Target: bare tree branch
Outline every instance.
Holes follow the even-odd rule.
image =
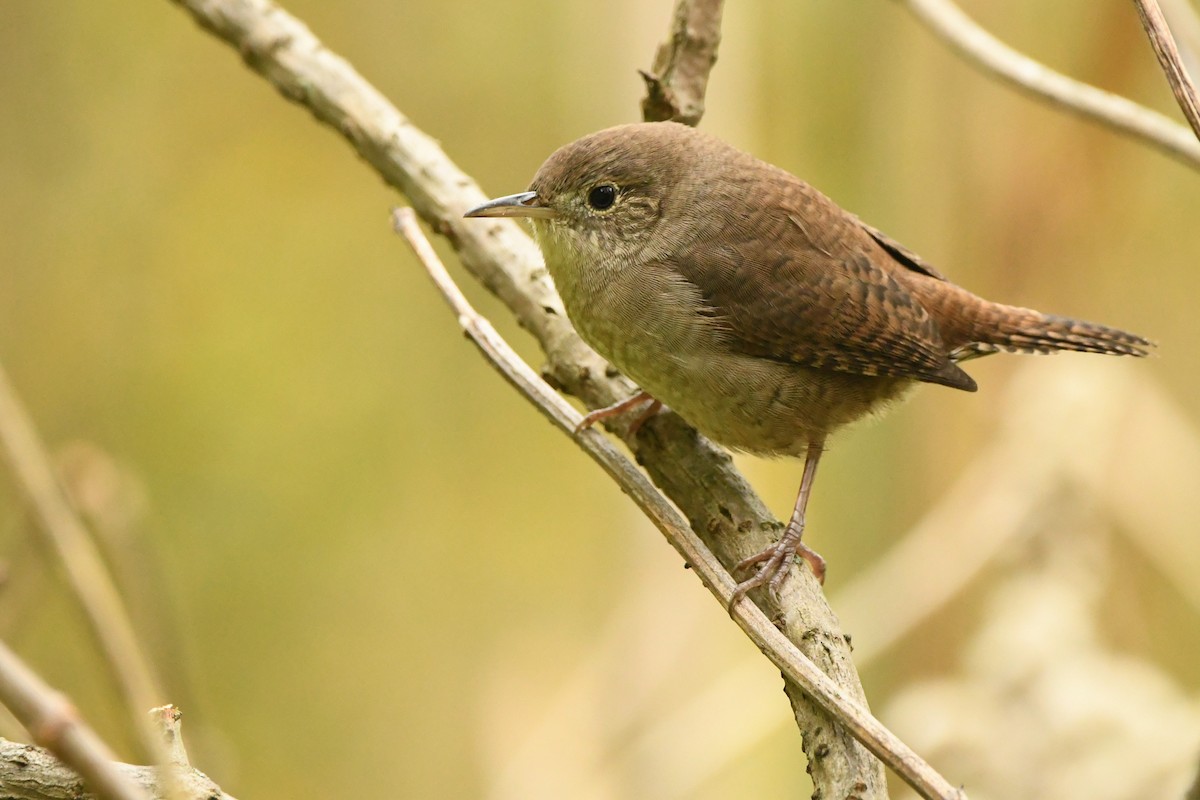
[[[603,436],[590,430],[574,435],[582,416],[537,376],[495,331],[488,321],[474,310],[449,275],[418,226],[415,213],[407,208],[394,212],[394,227],[403,235],[458,318],[458,322],[491,364],[554,424],[569,435],[623,488],[691,567],[723,606],[727,608],[736,584],[728,572],[641,472]],[[785,638],[756,605],[741,603],[731,612],[741,628],[768,658],[808,694],[917,791],[926,798],[966,798],[950,784],[868,712],[852,700],[789,641]],[[858,796],[866,795],[866,787],[858,788]]]
[[[1178,104],[1196,136],[1200,139],[1200,100],[1197,96],[1197,90],[1181,59],[1180,53],[1162,12],[1156,0],[1134,0],[1141,21]]]
[[[169,774],[172,786],[167,786],[162,777],[162,768],[155,766],[137,766],[111,761],[106,752],[97,751],[92,756],[98,759],[97,767],[113,774],[126,787],[132,790],[131,795],[112,795],[102,793],[98,790],[86,791],[80,780],[80,775],[46,749],[0,739],[0,797],[15,800],[89,800],[93,798],[130,797],[140,800],[170,796],[188,800],[235,800],[204,774],[191,767],[183,750],[179,714],[172,706],[152,710],[151,716],[158,731],[171,750]]]
[[[200,25],[235,48],[250,67],[271,82],[285,97],[309,109],[317,119],[339,131],[384,180],[408,196],[413,208],[432,229],[450,240],[468,271],[499,297],[547,354],[546,380],[596,408],[630,395],[633,385],[618,375],[576,335],[548,278],[537,248],[519,226],[508,220],[462,220],[463,212],[487,199],[474,182],[449,160],[433,139],[422,133],[341,58],[327,50],[303,24],[267,0],[171,0],[188,11]],[[779,524],[731,463],[728,454],[701,438],[674,414],[654,418],[630,444],[651,477],[688,517],[689,523],[723,564],[731,565],[765,548],[779,536]],[[794,567],[778,602],[761,591],[752,595],[798,648],[862,707],[867,705],[846,639],[809,570]],[[829,795],[884,796],[882,769],[875,758],[792,682],[786,686],[812,769]],[[826,775],[842,774],[846,782],[829,783]]]
[[[1036,98],[1147,144],[1196,169],[1200,169],[1200,144],[1185,127],[1158,113],[1122,97],[1065,76],[1026,56],[1000,41],[972,20],[950,0],[898,0],[939,38],[945,41],[970,63]]]
[[[109,800],[147,800],[148,796],[116,769],[113,755],[104,743],[81,719],[67,698],[49,687],[4,644],[0,642],[0,701],[12,712],[38,743],[46,746],[78,773],[71,782],[77,786],[80,777],[97,796]]]
[[[38,523],[35,528],[43,534],[63,565],[69,585],[82,607],[116,680],[146,755],[156,763],[165,763],[166,754],[161,741],[143,716],[144,710],[162,703],[159,680],[143,651],[123,602],[95,544],[68,501],[52,469],[48,455],[5,372],[0,367],[0,446]]]
[[[647,121],[671,120],[695,126],[702,118],[708,78],[716,59],[721,33],[722,0],[676,0],[670,36],[658,49],[651,72],[640,72],[646,84],[647,94],[642,102],[643,118]]]

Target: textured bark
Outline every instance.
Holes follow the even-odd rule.
[[[50,752],[42,748],[0,739],[0,798],[8,800],[92,800],[95,796],[87,791],[81,778],[55,758]],[[204,774],[191,768],[175,768],[175,787],[183,794],[178,800],[235,800]],[[158,798],[166,796],[155,767],[116,764],[118,771],[150,797]]]

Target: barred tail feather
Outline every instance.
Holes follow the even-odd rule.
[[[1059,316],[1042,314],[1033,310],[989,303],[974,322],[971,341],[955,349],[951,358],[961,361],[989,353],[1002,351],[1047,354],[1063,350],[1140,357],[1148,356],[1155,343],[1140,336],[1103,325]]]

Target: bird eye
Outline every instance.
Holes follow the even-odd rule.
[[[594,209],[599,210],[605,210],[609,208],[615,203],[617,195],[617,188],[611,184],[601,184],[592,188],[589,193],[587,199],[588,204]]]

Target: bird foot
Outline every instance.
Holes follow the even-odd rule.
[[[636,417],[630,425],[627,434],[627,438],[633,438],[643,425],[663,407],[661,402],[645,391],[640,391],[630,397],[609,406],[591,411],[576,425],[574,433],[578,434],[597,423],[620,415],[631,409],[643,404],[648,404],[646,408]]]
[[[733,570],[735,575],[757,566],[753,575],[736,586],[728,604],[729,612],[753,589],[766,585],[773,596],[777,595],[779,588],[789,574],[789,568],[798,554],[805,560],[819,583],[824,584],[826,566],[824,558],[801,541],[803,524],[788,526],[783,535],[776,543],[756,554],[738,563]]]

